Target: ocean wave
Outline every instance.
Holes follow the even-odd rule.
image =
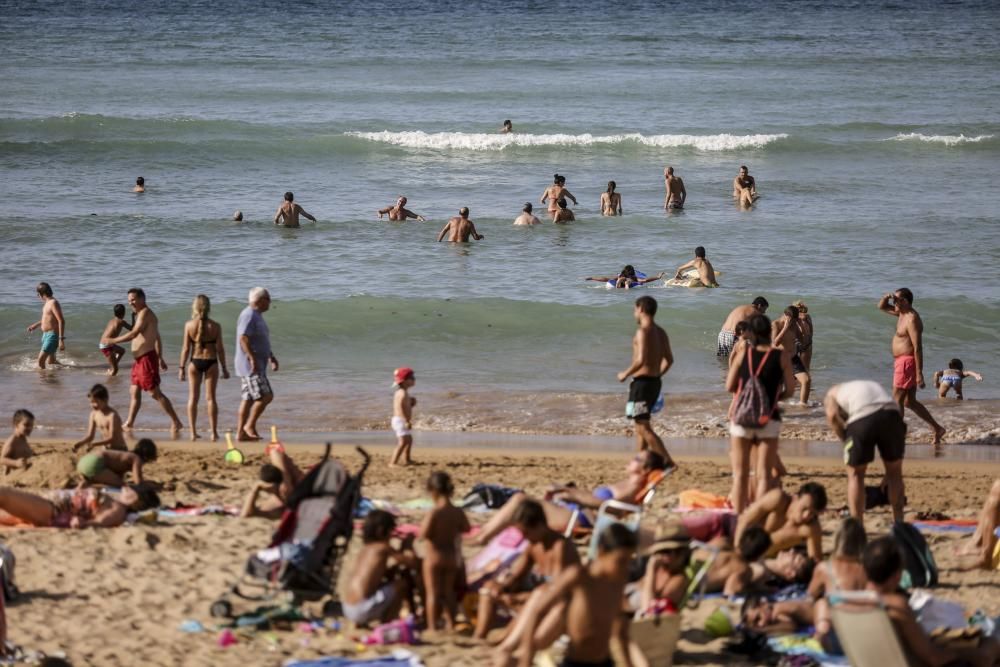
[[[688,147],[704,151],[724,151],[751,148],[761,148],[773,142],[788,138],[787,134],[766,134],[736,135],[727,133],[710,135],[645,135],[638,133],[630,133],[600,136],[589,134],[495,134],[452,132],[427,133],[422,131],[404,131],[400,132],[383,131],[379,132],[349,132],[344,134],[360,139],[410,148],[450,150],[499,151],[514,147],[558,146],[584,146],[630,144],[658,148],[673,148]]]
[[[917,141],[929,143],[936,143],[943,144],[947,146],[953,146],[965,144],[976,144],[993,139],[995,135],[990,134],[968,137],[963,134],[955,135],[927,135],[915,132],[909,133],[900,133],[886,140],[889,141]]]

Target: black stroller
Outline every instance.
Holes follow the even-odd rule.
[[[291,493],[284,513],[268,547],[249,558],[243,576],[221,597],[211,604],[210,614],[216,617],[232,617],[231,596],[254,601],[275,601],[282,597],[293,606],[305,601],[313,602],[331,596],[322,608],[325,616],[337,615],[341,612],[336,589],[340,564],[353,533],[355,511],[361,498],[362,479],[371,459],[365,449],[356,448],[364,460],[356,475],[350,476],[339,462],[330,458],[331,444],[327,443],[323,460],[310,470]]]

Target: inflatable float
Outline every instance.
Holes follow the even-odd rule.
[[[700,288],[705,287],[710,287],[703,284],[699,276],[698,270],[694,267],[685,270],[682,274],[680,278],[673,278],[665,281],[665,285],[673,287]],[[722,275],[721,272],[715,272],[716,282],[718,282],[718,278]]]

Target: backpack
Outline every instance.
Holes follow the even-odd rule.
[[[741,381],[730,410],[730,420],[736,425],[747,428],[760,428],[766,426],[770,420],[776,408],[776,401],[772,402],[759,378],[759,374],[773,351],[773,347],[766,353],[754,372],[752,358],[753,348],[749,347],[747,351],[747,360],[750,377],[745,381]]]
[[[492,484],[477,483],[465,497],[461,505],[464,509],[478,505],[484,506],[489,509],[497,509],[503,506],[519,490]]]
[[[903,557],[903,564],[904,570],[901,587],[906,590],[918,587],[932,587],[938,584],[938,569],[932,553],[923,535],[911,524],[900,522],[894,524],[891,529],[890,534],[897,542]]]

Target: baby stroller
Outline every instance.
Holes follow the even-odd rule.
[[[370,462],[370,455],[358,446],[357,450],[364,459],[362,466],[354,476],[350,476],[339,462],[330,458],[331,444],[327,443],[323,460],[309,471],[291,493],[284,513],[268,547],[249,557],[243,574],[228,592],[211,604],[210,613],[216,617],[232,617],[231,596],[254,601],[276,601],[281,598],[293,605],[330,596],[323,608],[324,615],[336,615],[340,609],[336,588],[340,563],[353,533],[355,511],[361,498],[362,478]]]

